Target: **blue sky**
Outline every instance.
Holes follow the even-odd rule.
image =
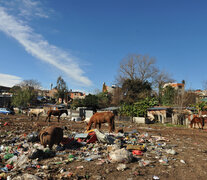
[[[203,82],[207,80],[207,75],[206,71],[207,63],[207,53],[206,49],[207,43],[207,2],[199,0],[144,0],[75,0],[0,0],[0,85],[12,86],[17,83],[23,80],[34,79],[39,81],[45,89],[49,89],[51,83],[56,84],[57,77],[61,75],[66,82],[69,89],[92,92],[97,89],[101,90],[104,81],[108,85],[113,85],[118,70],[120,61],[129,54],[133,53],[145,55],[156,58],[156,65],[162,70],[166,71],[178,82],[185,80],[188,89],[203,89]]]

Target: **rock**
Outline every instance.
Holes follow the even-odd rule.
[[[126,164],[118,164],[117,169],[119,171],[123,171],[127,168]]]
[[[12,179],[15,180],[43,180],[37,176],[30,174],[23,174],[22,176],[18,176]]]

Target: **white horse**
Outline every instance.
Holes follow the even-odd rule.
[[[44,109],[32,109],[31,107],[28,114],[29,118],[30,116],[32,121],[33,119],[33,117],[36,116],[38,121],[40,115],[46,112],[45,111]]]

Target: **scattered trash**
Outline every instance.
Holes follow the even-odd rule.
[[[121,172],[127,170],[127,163],[135,162],[136,169],[132,169],[131,175],[135,176],[139,176],[143,175],[139,169],[143,167],[154,167],[159,164],[170,167],[172,163],[180,162],[173,157],[177,154],[181,152],[177,147],[179,145],[169,144],[169,139],[165,137],[152,135],[148,132],[141,133],[134,129],[128,132],[123,130],[123,126],[114,133],[104,133],[96,129],[91,130],[87,133],[75,132],[66,133],[64,137],[62,137],[60,143],[54,143],[51,149],[44,147],[44,140],[41,146],[39,139],[39,133],[35,131],[26,134],[20,127],[15,137],[11,135],[13,131],[9,131],[4,133],[0,132],[0,137],[2,138],[2,142],[0,146],[0,155],[1,169],[0,179],[15,179],[13,180],[24,179],[38,180],[45,179],[52,179],[50,175],[56,170],[59,174],[55,178],[59,179],[63,178],[86,179],[92,178],[99,179],[104,179],[104,175],[93,175],[87,172],[80,175],[76,172],[83,171],[88,171],[87,163],[91,165],[93,163],[89,161],[94,161],[94,164],[100,167],[106,164],[113,163],[116,169]],[[104,171],[108,174],[115,169],[106,168]],[[156,180],[161,179],[155,175],[151,179]],[[72,162],[77,162],[76,166],[72,166]],[[185,164],[185,160],[180,160],[181,163]],[[7,127],[9,123],[5,123]],[[127,179],[134,179],[130,177]],[[3,125],[4,121],[0,124]],[[82,161],[85,164],[81,164]],[[144,128],[148,130],[149,128]]]
[[[120,149],[113,151],[109,154],[110,161],[113,162],[123,162],[127,163],[131,162],[133,158],[132,153],[125,149],[126,148],[121,148],[123,149]]]
[[[130,145],[127,145],[126,149],[129,150],[137,150],[144,151],[145,149],[143,145],[134,145],[128,144]]]
[[[178,153],[174,150],[172,149],[168,149],[165,151],[169,154],[176,155]]]
[[[126,164],[118,164],[117,169],[119,171],[123,171],[127,168]]]
[[[181,163],[185,164],[186,162],[184,160],[180,160]]]
[[[34,180],[43,180],[37,176],[30,174],[23,174],[25,175],[15,177],[15,178],[12,179],[14,180],[18,180],[22,179],[25,180],[23,179],[27,180],[25,179]]]
[[[28,142],[35,142],[39,141],[38,132],[33,132],[27,135]]]
[[[106,135],[102,133],[96,129],[94,129],[94,131],[96,134],[98,141],[104,143],[110,144],[114,144],[115,138],[111,137],[113,136]]]
[[[160,178],[159,177],[154,175],[153,178],[153,180],[159,180]]]

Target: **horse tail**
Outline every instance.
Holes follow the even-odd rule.
[[[202,118],[202,126],[203,128],[205,124],[205,120],[203,116]]]

